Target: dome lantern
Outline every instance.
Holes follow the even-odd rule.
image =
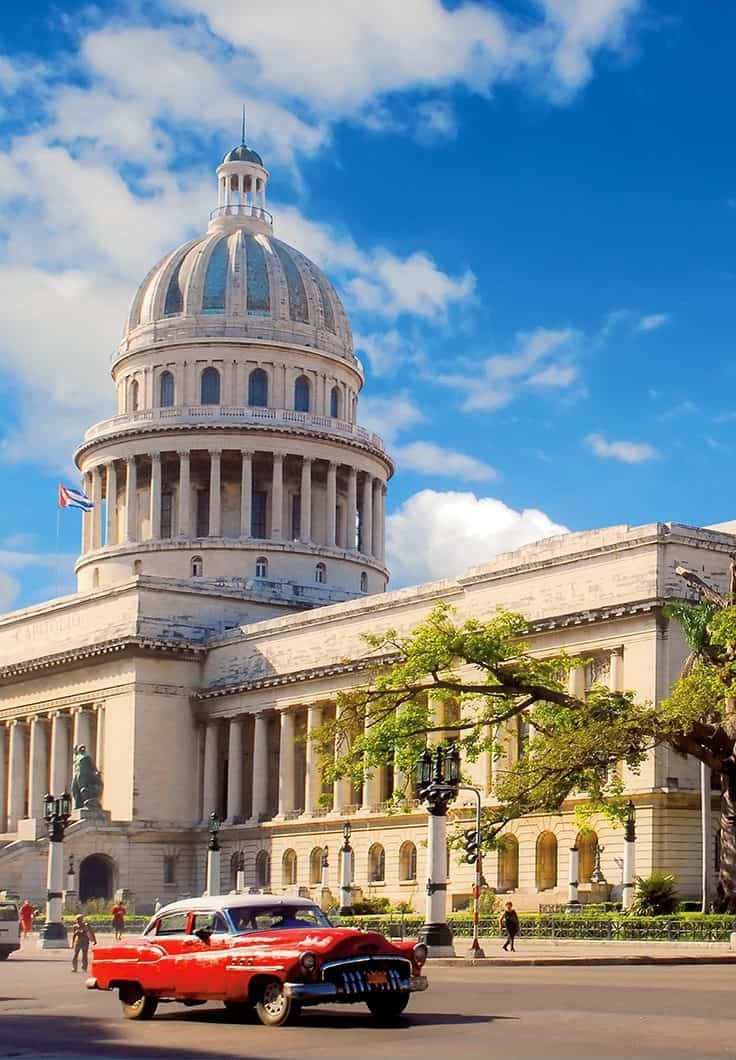
[[[243,130],[240,144],[228,152],[217,169],[218,187],[218,206],[210,215],[210,230],[232,230],[236,228],[243,228],[253,232],[266,234],[272,232],[272,215],[266,210],[266,187],[269,175],[259,154],[245,143],[245,120],[243,120]]]

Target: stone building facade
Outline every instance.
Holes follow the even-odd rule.
[[[84,519],[77,594],[0,617],[0,886],[41,902],[45,889],[44,794],[69,788],[73,746],[87,745],[103,775],[105,820],[75,820],[66,834],[81,897],[109,896],[120,886],[133,891],[140,907],[203,889],[207,820],[212,811],[222,818],[223,879],[229,888],[238,854],[244,853],[248,887],[319,893],[322,849],[331,851],[329,878],[335,891],[343,821],[352,822],[355,888],[422,908],[427,875],[425,810],[412,799],[391,813],[388,804],[405,779],[379,769],[357,790],[343,780],[327,789],[308,734],[332,713],[338,691],[360,683],[366,666],[363,634],[391,627],[408,632],[439,599],[451,603],[460,616],[489,617],[499,606],[519,610],[532,619],[535,651],[564,649],[589,661],[571,676],[578,694],[595,680],[654,701],[666,695],[686,654],[683,639],[662,608],[683,593],[673,568],[684,563],[723,587],[736,543],[735,524],[707,529],[664,523],[564,535],[522,548],[453,579],[387,593],[384,554],[386,487],[394,468],[381,440],[357,423],[362,374],[343,307],[326,277],[306,257],[275,238],[266,203],[267,171],[257,153],[242,144],[217,169],[218,199],[206,234],[169,254],[149,272],[133,301],[124,337],[112,367],[118,413],[89,429],[75,457],[94,508]],[[700,853],[697,764],[662,747],[624,781],[637,809],[637,870],[673,870],[685,895],[699,893]],[[525,909],[565,901],[568,851],[576,838],[573,799],[560,816],[529,817],[509,825],[506,849],[485,862],[486,880]],[[580,850],[584,897],[597,841],[606,880],[620,893],[623,834],[600,819]],[[510,729],[500,734],[505,754],[467,766],[486,801],[493,799],[494,778],[516,754],[524,733]],[[450,855],[448,903],[459,908],[471,892],[471,869]],[[453,813],[461,820],[471,810],[460,798]]]

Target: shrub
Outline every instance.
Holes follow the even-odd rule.
[[[672,874],[656,872],[647,877],[637,877],[635,881],[635,892],[631,911],[634,916],[654,916],[667,915],[673,913],[678,909],[680,902],[675,885],[675,878]]]

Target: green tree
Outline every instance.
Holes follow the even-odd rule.
[[[531,813],[558,813],[566,799],[584,792],[586,813],[596,809],[621,820],[626,806],[617,764],[622,762],[635,772],[656,745],[666,743],[707,763],[730,780],[725,785],[720,891],[722,908],[736,913],[736,765],[733,754],[736,731],[736,608],[706,600],[707,614],[684,607],[672,615],[691,629],[694,654],[686,673],[676,684],[669,699],[657,706],[637,702],[633,693],[594,685],[583,699],[569,694],[569,672],[587,662],[562,652],[536,657],[529,646],[530,625],[522,615],[500,611],[487,621],[472,619],[458,623],[450,606],[440,602],[412,632],[401,636],[394,630],[367,637],[369,672],[364,685],[339,695],[335,719],[323,725],[314,736],[328,780],[344,777],[359,785],[367,771],[396,764],[412,784],[417,759],[429,739],[455,742],[467,762],[488,751],[495,757],[495,805],[484,808],[484,843],[492,847],[506,823]],[[521,742],[516,761],[505,760],[502,734],[511,728],[534,736]],[[451,704],[452,711],[438,712],[437,706]]]

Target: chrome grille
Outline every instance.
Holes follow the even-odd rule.
[[[331,962],[322,967],[322,979],[336,985],[339,992],[348,997],[353,997],[375,993],[391,992],[408,989],[408,983],[411,973],[410,963],[404,959],[374,957]],[[370,973],[383,972],[387,975],[385,983],[369,983]]]

